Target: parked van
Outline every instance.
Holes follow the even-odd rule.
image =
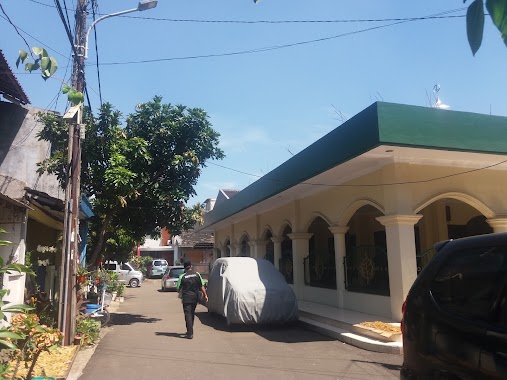
[[[107,261],[104,266],[108,270],[117,273],[120,282],[125,283],[131,287],[134,288],[140,285],[143,280],[143,276],[142,272],[134,269],[130,263],[119,263],[116,261]]]
[[[507,379],[507,233],[497,233],[470,237],[438,243],[435,247],[437,253],[429,264],[423,269],[410,289],[404,305],[402,325],[404,360],[400,375],[401,380],[436,379],[468,380]]]

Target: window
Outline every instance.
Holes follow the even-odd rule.
[[[184,273],[184,269],[182,268],[175,268],[170,270],[169,277],[174,278],[179,278],[180,275]]]
[[[431,292],[438,305],[447,312],[471,319],[484,322],[494,322],[499,319],[507,280],[507,249],[503,247],[483,247],[481,248],[471,248],[453,254],[442,267],[431,285]]]
[[[110,263],[105,265],[107,265],[107,268],[106,269],[111,271],[115,271],[117,266],[117,264],[112,264]]]
[[[129,271],[133,269],[129,266],[131,265],[126,264],[122,264],[121,267],[122,270],[126,270]]]

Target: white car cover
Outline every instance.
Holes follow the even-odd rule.
[[[248,257],[228,257],[216,260],[213,266],[209,277],[207,291],[209,299],[207,306],[210,311],[224,316],[229,324],[248,324],[281,323],[298,320],[298,308],[296,296],[281,273],[268,261],[264,259],[256,259]]]

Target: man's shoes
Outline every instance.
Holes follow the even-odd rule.
[[[186,334],[186,338],[189,339],[193,339],[193,334]]]

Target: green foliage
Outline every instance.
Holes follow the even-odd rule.
[[[147,278],[148,266],[154,259],[150,256],[133,256],[129,261],[135,269],[140,270],[143,274]]]
[[[46,80],[52,76],[56,71],[58,67],[58,64],[55,58],[49,56],[47,51],[43,48],[37,47],[32,48],[33,53],[39,58],[34,58],[34,63],[26,62],[28,58],[28,52],[20,49],[16,64],[17,68],[21,63],[25,64],[25,70],[30,72],[40,69],[41,73],[43,79]]]
[[[155,97],[152,101],[138,105],[133,113],[127,116],[125,128],[120,124],[121,114],[107,103],[101,107],[98,117],[94,117],[87,109],[84,114],[87,136],[82,145],[82,162],[81,183],[83,193],[94,195],[93,209],[96,216],[91,220],[89,245],[93,254],[89,262],[94,263],[99,253],[111,259],[125,260],[145,235],[156,236],[164,226],[174,235],[193,227],[199,217],[196,207],[188,208],[185,204],[195,192],[194,187],[207,160],[223,158],[223,152],[218,148],[219,134],[214,130],[205,111],[180,105],[163,104],[161,97]],[[45,114],[40,118],[44,126],[38,137],[52,143],[52,156],[39,164],[39,171],[56,174],[62,186],[65,187],[65,170],[67,162],[67,137],[63,130],[63,123],[52,115]]]
[[[467,24],[467,35],[470,47],[474,56],[480,48],[482,41],[485,21],[484,0],[474,0],[469,6],[467,10],[467,16],[466,20]],[[507,0],[486,0],[486,8],[494,24],[500,32],[500,33],[505,45],[507,45]],[[468,0],[463,0],[464,4]]]
[[[94,320],[88,317],[84,317],[80,316],[77,321],[76,326],[76,335],[80,335],[80,341],[81,345],[88,344],[94,344],[99,337],[100,331],[101,326],[99,321]]]

